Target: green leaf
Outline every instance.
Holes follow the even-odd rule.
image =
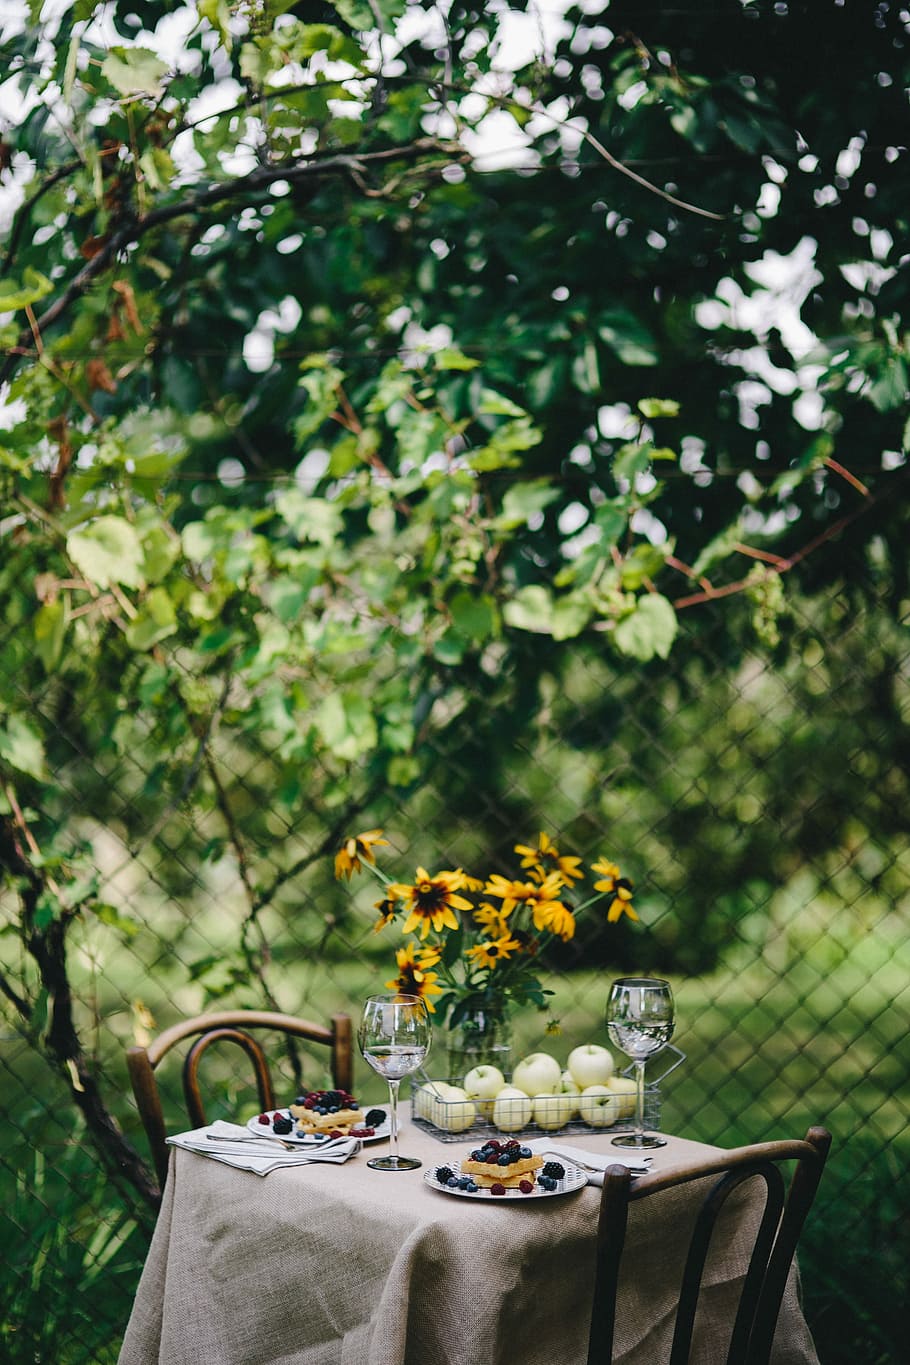
[[[31,305],[52,291],[54,285],[45,275],[27,265],[23,272],[21,284],[17,284],[12,280],[0,280],[0,313],[15,311]]]
[[[656,344],[648,329],[630,312],[620,309],[608,311],[601,315],[596,329],[603,342],[614,351],[623,364],[630,366],[652,366],[657,364],[659,359]]]
[[[486,594],[474,595],[465,590],[455,594],[448,604],[455,630],[464,637],[472,641],[481,642],[493,637],[497,633],[498,623],[498,616],[494,600]]]
[[[671,418],[679,416],[680,406],[676,400],[653,398],[642,398],[636,405],[646,419]]]
[[[368,700],[359,694],[334,692],[325,698],[316,714],[315,723],[318,733],[328,748],[341,759],[350,761],[358,758],[374,749],[377,743],[377,728]]]
[[[332,6],[347,24],[361,32],[371,32],[376,26],[376,17],[377,11],[384,20],[388,21],[399,18],[405,12],[406,0],[376,0],[375,8],[364,0],[332,0]]]
[[[451,348],[445,348],[434,355],[434,361],[435,369],[443,371],[466,371],[474,369],[482,363],[478,360],[467,356],[457,349]]]
[[[668,599],[658,594],[647,594],[638,599],[636,610],[617,623],[613,635],[618,652],[646,663],[655,656],[667,659],[678,630],[678,623],[675,611]]]
[[[99,587],[108,587],[114,584],[137,588],[143,587],[142,565],[144,556],[141,543],[133,525],[120,516],[109,515],[99,517],[84,530],[71,533],[67,539],[67,552],[84,577]]]
[[[502,529],[511,529],[525,524],[559,497],[559,490],[553,487],[548,479],[539,479],[517,483],[508,488],[503,498],[502,511],[495,521],[495,527]]]
[[[634,482],[635,476],[648,470],[650,463],[650,454],[651,448],[649,444],[628,443],[620,448],[614,457],[613,466],[614,477],[626,480],[630,483]]]
[[[879,376],[864,392],[879,412],[883,413],[903,406],[907,400],[908,378],[906,363],[899,357],[890,358]]]
[[[629,512],[625,499],[613,499],[605,502],[597,508],[594,518],[596,524],[600,530],[602,543],[601,548],[607,548],[617,544],[620,538],[625,532],[628,522]]]
[[[434,643],[432,652],[435,659],[444,666],[451,667],[459,665],[463,661],[466,645],[466,638],[451,627]]]
[[[197,10],[201,17],[205,18],[218,33],[222,46],[229,51],[232,45],[232,37],[229,26],[231,13],[227,0],[197,0]]]
[[[519,418],[527,416],[526,411],[506,397],[491,389],[484,389],[481,393],[477,408],[478,412],[482,414],[498,415]]]
[[[300,541],[311,541],[330,548],[340,533],[343,523],[341,509],[335,504],[319,498],[305,496],[299,489],[294,488],[279,493],[275,500],[276,510]]]
[[[593,606],[579,597],[568,595],[556,597],[553,607],[551,632],[554,640],[564,640],[577,637],[589,623],[593,615]]]
[[[551,634],[553,606],[550,594],[546,588],[541,585],[529,585],[519,590],[503,607],[503,617],[506,623],[514,628],[534,633]]]
[[[163,92],[163,78],[169,68],[154,51],[145,48],[114,46],[109,51],[101,66],[102,73],[120,94],[126,97],[144,95],[159,97]]]
[[[36,652],[46,672],[50,673],[55,669],[60,659],[65,633],[65,611],[62,601],[44,603],[36,613],[34,620],[34,635]]]
[[[172,601],[164,588],[156,587],[149,592],[136,619],[131,622],[126,631],[127,641],[131,648],[137,651],[145,651],[177,631],[177,621],[176,614]]]
[[[7,716],[5,722],[0,725],[0,758],[16,770],[38,780],[44,780],[47,776],[43,743],[40,733],[23,717],[14,713]]]

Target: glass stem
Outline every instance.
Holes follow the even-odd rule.
[[[644,1098],[645,1060],[634,1059],[636,1088],[636,1139],[638,1144],[642,1145],[644,1134]]]
[[[388,1080],[390,1103],[390,1126],[389,1155],[392,1160],[397,1162],[398,1156],[398,1099],[400,1080]]]

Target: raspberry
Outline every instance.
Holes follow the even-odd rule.
[[[351,1136],[363,1138],[373,1136],[375,1133],[375,1129],[371,1125],[358,1128],[351,1128],[349,1132]]]
[[[264,1126],[268,1126],[271,1122],[270,1116],[264,1113],[259,1115],[258,1119],[258,1123]]]
[[[495,1183],[490,1188],[491,1195],[498,1196],[504,1196],[506,1193],[506,1187],[500,1183]]]
[[[522,1193],[529,1194],[532,1192],[534,1187],[532,1182],[523,1179],[519,1183],[519,1188]]]

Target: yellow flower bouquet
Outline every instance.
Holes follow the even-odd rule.
[[[607,922],[615,923],[624,915],[637,920],[632,904],[633,886],[616,864],[602,857],[591,864],[594,894],[584,895],[580,888],[587,875],[581,857],[562,854],[546,833],[540,833],[536,847],[523,844],[513,846],[520,863],[514,876],[496,872],[482,879],[458,869],[431,873],[419,866],[412,882],[395,882],[377,865],[376,850],[388,844],[381,829],[372,829],[348,838],[335,857],[335,877],[346,880],[367,869],[383,884],[384,896],[377,904],[377,932],[397,923],[405,942],[396,950],[397,975],[387,982],[387,988],[423,998],[428,1009],[453,1028],[477,1011],[501,1015],[512,1005],[532,1004],[544,1010],[551,992],[541,985],[539,964],[549,942],[570,940],[575,934],[577,917],[597,902],[604,902]]]

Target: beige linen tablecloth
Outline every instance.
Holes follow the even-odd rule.
[[[600,1191],[590,1187],[562,1197],[515,1202],[459,1198],[430,1189],[422,1180],[425,1170],[467,1155],[470,1144],[446,1144],[404,1122],[400,1150],[423,1159],[423,1169],[403,1174],[368,1170],[369,1146],[345,1164],[275,1171],[263,1179],[184,1150],[173,1150],[165,1197],[120,1357],[122,1365],[585,1365],[593,1279],[593,1250]],[[698,1198],[690,1187],[632,1205],[620,1295],[615,1358],[624,1365],[655,1365],[667,1356],[680,1269],[668,1250]],[[695,1360],[710,1365],[724,1357],[710,1346],[711,1320],[721,1313],[746,1265],[747,1253],[720,1233],[720,1253],[706,1268],[706,1310]],[[817,1365],[817,1358],[796,1298],[795,1277],[791,1277],[775,1342],[774,1365]],[[655,1153],[656,1167],[674,1166],[710,1149],[677,1137]],[[609,1148],[607,1136],[569,1139],[590,1150]]]

